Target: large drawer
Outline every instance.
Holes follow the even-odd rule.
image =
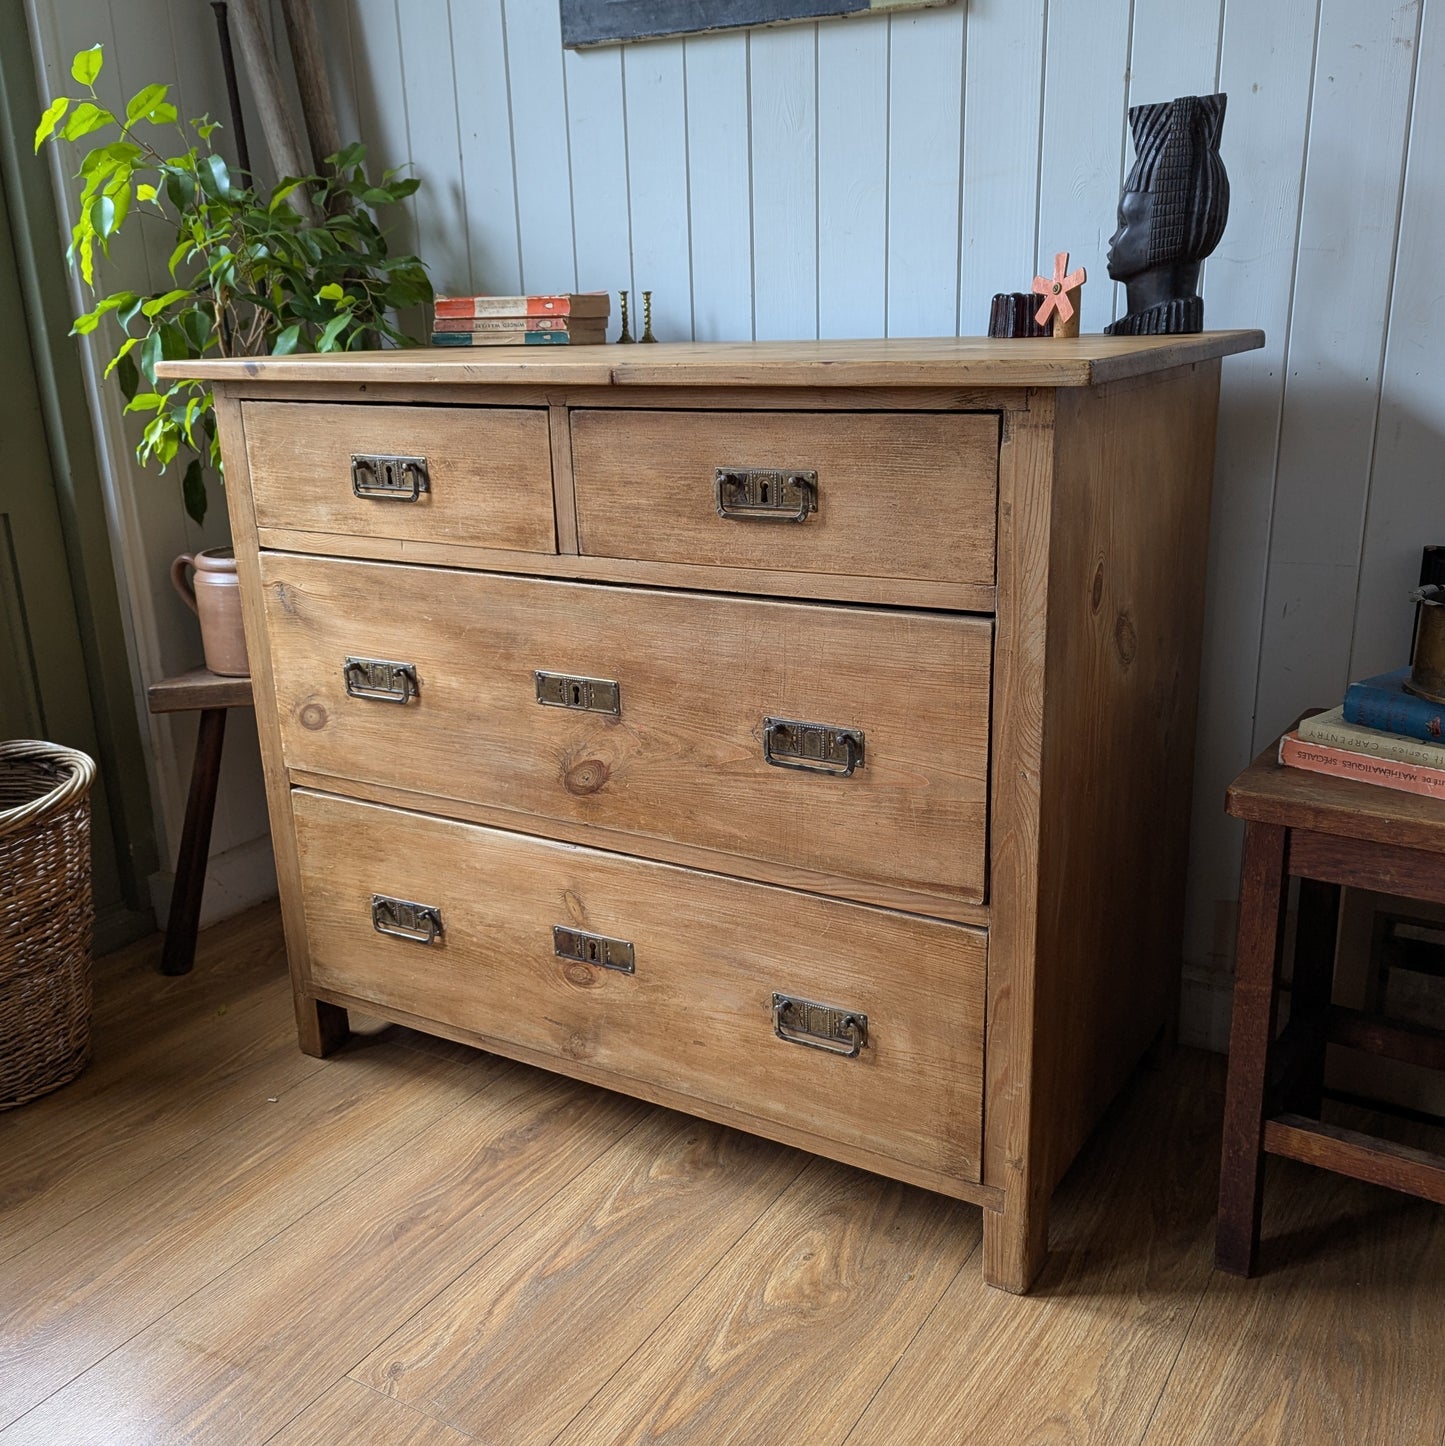
[[[556,553],[549,424],[545,410],[266,402],[243,402],[244,431],[257,522],[260,527],[400,540],[465,544],[511,551]],[[403,465],[386,471],[352,458],[421,458],[425,465],[425,490],[419,490],[417,469]]]
[[[986,934],[982,931],[300,790],[293,797],[313,986],[465,1029],[496,1043],[617,1076],[620,1088],[641,1080],[772,1123],[871,1151],[961,1180],[979,1179]],[[775,1030],[774,993],[866,1018],[866,1038],[855,1058],[779,1038]],[[783,1031],[846,1052],[861,1031],[783,1006]],[[618,943],[631,945],[631,972],[558,955],[557,947],[587,954],[581,931],[615,942],[596,946],[615,966],[629,963]],[[385,902],[388,898],[437,910],[442,932],[429,944],[430,922]],[[421,937],[379,933],[377,924]],[[802,1031],[810,1022],[825,1039]]]
[[[545,831],[548,818],[609,829],[606,846],[647,853],[649,839],[666,839],[713,852],[706,866],[875,902],[982,901],[984,895],[991,621],[974,617],[638,589],[264,552],[261,565],[284,759],[289,768],[515,810],[524,831]],[[851,776],[815,771],[786,755],[804,723],[857,732]],[[539,704],[537,672],[616,685],[618,713]],[[417,692],[401,702],[349,693],[389,675],[405,697],[411,688],[400,669],[369,670],[370,660],[405,666]],[[591,701],[605,707],[611,691],[598,686]],[[848,745],[841,741],[835,769],[846,769]],[[765,733],[778,764],[764,760]]]
[[[997,414],[652,411],[578,409],[571,414],[572,456],[580,545],[584,555],[820,574],[897,578],[986,585],[994,582],[999,421]],[[801,486],[789,480],[800,473],[814,475]]]

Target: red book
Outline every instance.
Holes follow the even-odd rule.
[[[1301,738],[1295,733],[1286,733],[1280,740],[1278,757],[1281,764],[1317,773],[1346,778],[1434,798],[1445,799],[1445,768],[1434,768],[1317,744]]]
[[[610,314],[610,292],[593,292],[546,295],[512,296],[435,297],[435,314],[437,318],[567,316],[605,318]]]

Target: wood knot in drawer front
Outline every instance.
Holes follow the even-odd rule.
[[[563,760],[563,783],[568,792],[580,796],[593,794],[604,788],[610,777],[610,767],[605,761],[595,758],[585,758],[572,761]]]
[[[296,603],[292,590],[289,585],[283,582],[273,583],[271,590],[282,610],[288,618],[295,618],[298,614]]]
[[[1103,597],[1104,587],[1104,565],[1102,559],[1098,564],[1093,578],[1091,590],[1091,611],[1096,614],[1100,609]]]
[[[302,727],[312,731],[318,731],[326,727],[329,717],[326,708],[319,702],[312,700],[303,704],[298,710],[297,717]]]
[[[1120,612],[1116,619],[1114,632],[1116,652],[1125,668],[1131,665],[1138,651],[1138,637],[1134,623],[1127,612]]]
[[[592,989],[605,982],[606,977],[603,972],[584,963],[575,961],[570,961],[564,964],[562,971],[564,979],[571,985],[581,988]]]
[[[594,1040],[587,1034],[575,1029],[567,1035],[561,1046],[561,1052],[565,1057],[575,1060],[586,1060],[593,1055],[595,1048]]]

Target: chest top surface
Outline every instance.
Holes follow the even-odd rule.
[[[165,362],[157,367],[159,377],[207,380],[220,383],[275,382],[522,384],[589,386],[792,386],[827,387],[936,386],[1089,387],[1262,347],[1261,330],[1232,330],[1181,336],[1117,337],[1090,335],[1066,339],[947,338],[762,342],[662,343],[651,345],[487,349],[485,356],[468,349],[437,348]]]

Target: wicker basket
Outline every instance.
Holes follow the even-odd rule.
[[[0,1110],[19,1105],[68,1083],[82,1071],[90,1058],[91,964],[93,928],[89,794],[96,770],[93,761],[85,754],[40,741],[0,742]]]

